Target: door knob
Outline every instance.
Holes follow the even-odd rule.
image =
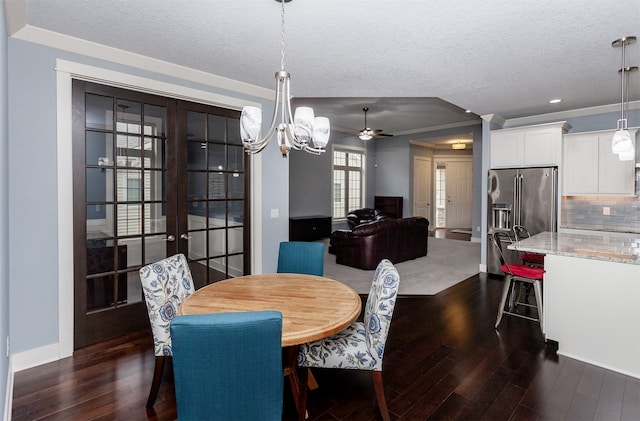
[[[171,242],[175,241],[175,236],[171,235],[169,235],[166,237],[166,241]]]
[[[180,239],[184,240],[188,240],[191,239],[191,236],[187,235],[189,234],[184,233],[180,235]]]

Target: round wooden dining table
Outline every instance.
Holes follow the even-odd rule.
[[[330,336],[342,330],[356,320],[361,310],[361,300],[359,295],[350,287],[332,279],[312,275],[279,273],[251,275],[228,279],[211,284],[196,291],[183,302],[179,309],[178,314],[182,315],[273,310],[281,312],[283,320],[282,331],[282,347],[302,344]]]
[[[282,346],[287,350],[284,374],[289,377],[292,391],[300,420],[304,420],[307,415],[306,406],[307,384],[310,379],[308,369],[298,370],[296,360],[298,345],[330,336],[344,329],[357,319],[361,310],[361,298],[352,288],[333,279],[311,275],[278,273],[243,276],[220,281],[201,288],[184,300],[178,311],[178,315],[190,315],[233,312],[276,310],[282,313]]]

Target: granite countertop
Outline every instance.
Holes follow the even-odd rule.
[[[640,235],[633,234],[625,235],[605,235],[543,232],[516,242],[508,246],[509,249],[528,252],[607,261],[640,265]]]
[[[600,224],[577,224],[574,223],[570,224],[565,224],[561,226],[561,228],[568,229],[580,230],[597,231],[619,233],[636,234],[640,234],[640,226],[623,225],[619,226],[615,226]]]

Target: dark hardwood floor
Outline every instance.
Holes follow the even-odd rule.
[[[466,280],[434,296],[402,296],[398,300],[385,353],[383,376],[388,404],[393,419],[410,420],[437,419],[482,420],[640,420],[640,380],[557,355],[546,348],[538,326],[535,322],[507,316],[497,331],[493,327],[503,280],[482,274]],[[176,418],[175,398],[170,367],[163,381],[154,411],[146,412],[145,406],[153,371],[152,339],[147,331],[84,348],[75,352],[75,356],[14,374],[13,420],[57,419],[65,420],[172,420]],[[370,373],[344,370],[313,370],[320,388],[308,393],[309,420],[379,420]],[[287,382],[285,382],[284,420],[295,419],[295,412]]]

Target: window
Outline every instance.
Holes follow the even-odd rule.
[[[446,226],[445,216],[446,202],[446,164],[438,163],[436,167],[436,228]]]
[[[349,211],[363,207],[364,201],[364,167],[365,155],[361,152],[349,150],[333,150],[333,219],[344,219]]]

